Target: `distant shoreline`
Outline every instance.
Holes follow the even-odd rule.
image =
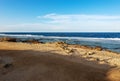
[[[94,46],[94,47],[87,45],[74,44],[70,44],[63,41],[59,41],[47,42],[41,42],[40,40],[32,38],[32,39],[21,40],[21,38],[9,37],[0,37],[0,42],[6,42],[4,41],[9,42],[16,42],[29,43],[35,44],[40,43],[44,44],[47,43],[51,43],[60,42],[64,42],[66,44],[79,47],[83,48],[92,49],[96,49],[100,51],[104,50],[110,52],[116,53],[119,54],[120,52],[116,52],[108,49],[103,48],[100,46]]]

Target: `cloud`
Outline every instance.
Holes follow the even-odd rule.
[[[59,14],[51,13],[53,14],[49,14],[42,16],[38,16],[37,18],[45,20],[45,23],[54,24],[56,24],[62,28],[67,31],[67,30],[70,31],[68,30],[73,31],[120,31],[120,23],[119,25],[120,21],[120,16],[116,16],[100,15],[88,15],[80,14],[76,14],[68,15],[70,14],[64,15]]]
[[[7,25],[0,26],[0,29],[4,28],[4,30],[11,31],[41,31],[39,32],[43,31],[44,33],[44,31],[48,32],[52,31],[50,32],[56,32],[58,31],[67,32],[65,31],[69,32],[73,31],[74,32],[99,32],[97,31],[102,32],[100,31],[107,32],[111,31],[113,32],[117,32],[115,31],[119,32],[120,30],[120,16],[116,16],[102,15],[93,15],[77,14],[60,14],[50,13],[52,14],[48,14],[41,16],[37,16],[37,19],[35,20],[39,20],[37,22],[29,23],[27,23]]]
[[[50,13],[52,14],[47,14],[43,16],[37,16],[37,18],[44,18],[57,19],[68,19],[72,18],[81,19],[120,19],[120,16],[114,16],[100,15],[88,15],[80,14],[76,14],[68,15],[70,14],[64,15],[56,14],[54,13]]]
[[[71,23],[76,22],[87,21],[85,22],[90,21],[107,21],[116,20],[120,20],[120,16],[112,16],[98,15],[88,15],[78,14],[68,15],[70,14],[66,15],[61,15],[53,13],[52,14],[48,14],[43,16],[38,16],[37,18],[44,19],[48,20],[47,19],[51,20],[48,22],[54,23],[58,23],[56,22],[60,23],[62,22],[65,23],[69,23],[67,22]]]

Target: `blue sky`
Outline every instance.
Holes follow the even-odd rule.
[[[14,31],[12,32],[21,31],[26,31],[49,32],[119,32],[120,30],[120,0],[0,0],[0,30],[1,32],[6,31]]]

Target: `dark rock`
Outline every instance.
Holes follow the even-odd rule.
[[[79,45],[71,45],[74,46],[76,48],[81,48],[81,46]]]
[[[96,58],[96,61],[100,61],[100,59],[98,58]]]
[[[32,39],[34,40],[30,40],[22,41],[23,42],[36,44],[39,43],[43,43],[41,42],[37,41],[39,40]]]
[[[59,42],[55,42],[58,44],[66,44],[66,43],[61,41]]]
[[[17,42],[17,39],[15,38],[6,37],[2,37],[1,39],[0,37],[0,42],[5,42],[3,41],[12,42]]]
[[[64,48],[62,49],[69,47],[67,46],[69,45],[64,42],[60,42],[62,41],[58,42],[55,42],[56,46],[59,47]]]
[[[87,55],[94,55],[96,53],[94,52],[88,52]]]
[[[104,50],[103,49],[102,47],[98,46],[97,46],[93,49],[100,51]]]
[[[82,44],[81,48],[86,49],[92,49],[92,47],[83,45]]]

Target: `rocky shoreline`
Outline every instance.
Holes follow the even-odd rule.
[[[44,44],[44,43],[36,39],[31,39],[21,40],[21,38],[17,38],[5,37],[1,37],[0,40],[0,42],[17,42],[28,43],[35,44],[40,43]],[[70,45],[80,48],[87,49],[100,51],[104,50],[110,52],[116,53],[119,54],[118,52],[110,51],[112,50],[105,49],[99,46],[91,47],[86,45],[82,45],[74,44],[76,45],[70,44],[68,44],[62,41],[58,41],[60,42],[54,42],[52,43],[57,43],[64,46],[65,45]],[[49,43],[49,42],[48,41],[48,43]]]
[[[47,77],[47,81],[48,79],[50,81],[54,81],[54,78],[57,77],[62,78],[62,79],[56,81],[67,81],[65,80],[74,81],[120,81],[120,74],[119,70],[120,66],[120,54],[108,51],[100,47],[93,47],[78,45],[71,45],[64,42],[57,42],[47,43],[43,43],[39,41],[34,40],[30,41],[29,40],[21,42],[15,41],[19,39],[9,38],[0,38],[0,81],[33,81],[35,76],[37,79],[34,81],[46,81],[46,80],[44,80],[38,79],[39,75],[40,75],[43,77]],[[53,78],[49,78],[49,77],[50,76],[53,75],[54,77]],[[65,77],[68,77],[69,75],[69,79],[64,79]],[[50,73],[49,75],[49,72],[48,70],[49,70],[53,70]],[[22,74],[25,77],[22,79]],[[45,75],[46,72],[49,76]],[[59,75],[57,76],[56,76],[56,72]],[[15,80],[14,78],[15,77],[19,77],[17,78]],[[25,70],[23,71],[19,70],[21,69]],[[30,80],[29,79],[31,77],[33,78]],[[81,75],[83,75],[84,73],[85,77]],[[36,74],[36,76],[32,75],[35,74]],[[49,69],[47,70],[46,71],[46,68]],[[55,73],[55,74],[53,73],[54,71]],[[67,76],[65,74],[66,74],[67,72]],[[20,80],[18,78],[20,78],[21,78]],[[42,71],[44,70],[45,72]],[[77,74],[75,73],[78,72]],[[41,73],[42,73],[44,74],[40,74]],[[90,74],[93,73],[92,75]],[[72,76],[70,75],[73,74]],[[63,76],[60,75],[65,75]],[[59,71],[58,69],[59,67]]]

